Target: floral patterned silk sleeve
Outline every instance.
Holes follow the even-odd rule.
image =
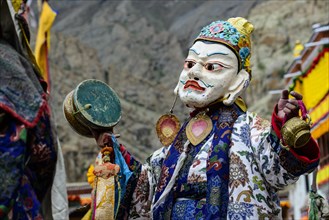
[[[310,172],[318,165],[319,157],[319,150],[317,145],[312,139],[307,147],[309,152],[307,156],[298,155],[298,153],[292,149],[288,150],[280,145],[279,130],[274,120],[278,120],[275,114],[271,124],[253,113],[247,112],[247,114],[239,117],[235,124],[232,139],[233,144],[230,153],[230,181],[229,185],[230,197],[230,202],[228,210],[228,219],[232,219],[275,218],[275,216],[280,216],[281,210],[276,192],[284,187],[297,181],[300,175]]]

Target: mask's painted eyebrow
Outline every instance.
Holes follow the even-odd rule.
[[[220,55],[229,55],[227,53],[219,52],[215,52],[213,53],[207,54],[207,56]]]
[[[198,53],[195,49],[192,48],[188,50],[191,51],[198,55],[200,55],[200,53]]]

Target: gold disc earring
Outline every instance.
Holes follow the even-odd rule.
[[[165,146],[169,146],[174,140],[179,131],[180,127],[180,122],[178,118],[173,114],[173,109],[175,105],[177,98],[178,94],[176,94],[174,102],[171,109],[170,109],[169,113],[162,115],[158,120],[156,124],[156,131],[159,139],[161,143]]]

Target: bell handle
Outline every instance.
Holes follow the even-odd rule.
[[[307,110],[302,100],[297,100],[298,102],[298,104],[302,114],[302,119],[304,120],[308,117],[310,116],[306,116],[309,114],[307,114]]]
[[[309,114],[306,114],[306,118],[304,119],[311,127],[312,123],[312,120]]]
[[[302,100],[298,100],[298,103],[301,110],[302,116],[301,116],[303,120],[305,120],[310,126],[312,125],[312,121],[310,116],[307,112],[307,110]]]

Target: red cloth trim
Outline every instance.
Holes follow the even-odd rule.
[[[44,79],[39,79],[41,85],[45,93],[46,91],[47,93],[48,84]]]
[[[320,152],[319,147],[316,141],[311,137],[310,141],[304,146],[300,148],[290,148],[289,151],[293,154],[295,158],[302,162],[310,164],[316,162],[320,159]],[[283,125],[283,120],[278,117],[277,114],[277,105],[276,105],[272,114],[272,127],[278,138],[281,139],[281,129]]]
[[[128,166],[130,165],[131,157],[130,153],[128,152],[124,146],[125,145],[120,144],[120,152],[121,152],[123,157],[125,161]]]
[[[280,119],[277,115],[277,113],[278,109],[277,111],[278,106],[276,105],[272,114],[272,121],[271,119],[272,123],[271,122],[272,126],[272,127],[276,134],[279,139],[281,139],[281,130],[283,123],[283,119]]]
[[[13,117],[17,119],[19,121],[23,123],[27,128],[31,128],[35,127],[35,126],[38,122],[44,112],[45,111],[49,113],[50,113],[50,110],[48,105],[46,101],[43,101],[42,105],[40,107],[36,116],[33,120],[34,121],[29,121],[24,118],[16,113],[16,111],[1,103],[0,104],[0,108],[2,109]]]

